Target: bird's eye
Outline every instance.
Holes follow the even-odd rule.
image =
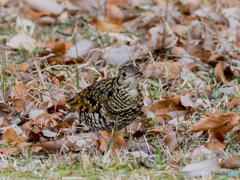
[[[126,77],[127,75],[124,71],[122,74],[123,77]]]

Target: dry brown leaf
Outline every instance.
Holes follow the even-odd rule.
[[[100,149],[102,152],[106,152],[108,150],[108,146],[110,145],[112,146],[109,146],[113,148],[109,148],[114,152],[115,152],[120,149],[126,146],[126,143],[123,136],[120,132],[115,132],[112,138],[112,142],[110,142],[112,134],[111,132],[103,131],[100,132],[102,136],[100,139]]]
[[[64,42],[64,40],[60,39],[62,40],[54,40],[51,38],[45,43],[45,47],[48,48],[49,48],[54,52],[63,53],[67,53],[66,52],[70,47],[72,47],[73,44],[68,42]]]
[[[153,136],[154,137],[160,135],[166,134],[165,130],[161,128],[155,127],[152,129],[150,129],[145,133],[149,136]]]
[[[22,63],[20,64],[8,64],[7,68],[8,70],[13,72],[16,71],[27,71],[30,66],[28,63]]]
[[[221,162],[220,164],[221,168],[233,169],[237,169],[240,168],[240,155],[236,155],[229,157],[222,161]]]
[[[61,140],[48,141],[42,142],[37,144],[37,146],[42,148],[42,150],[53,150],[51,151],[62,150],[60,149],[65,148],[65,150],[74,149],[76,148],[76,145],[75,144],[68,141],[64,139],[59,139]]]
[[[32,120],[28,121],[21,126],[22,130],[26,131],[26,129],[27,131],[30,127],[34,122],[35,121]]]
[[[188,132],[205,131],[209,130],[213,130],[222,134],[224,134],[230,131],[231,131],[231,129],[240,124],[239,114],[238,113],[230,112],[228,113],[224,113],[214,114],[210,117],[202,120],[191,128]]]
[[[29,90],[26,84],[18,83],[20,84],[16,84],[14,87],[14,97],[17,98],[22,99],[27,95]]]
[[[188,54],[184,48],[180,47],[174,47],[171,49],[171,53],[175,56],[179,57],[180,56],[187,55]]]
[[[235,106],[240,105],[240,98],[238,97],[234,97],[231,101],[227,103],[227,107],[230,109],[234,108]]]
[[[3,117],[5,117],[10,113],[14,111],[14,108],[4,103],[1,103],[0,101],[0,118]]]
[[[10,126],[12,123],[8,117],[2,117],[1,116],[0,121],[1,119],[0,128]]]
[[[65,128],[69,128],[68,129],[72,127],[73,123],[73,121],[67,121],[65,122],[61,122],[56,125],[58,126],[55,126],[55,129],[58,130]]]
[[[2,154],[9,155],[10,156],[15,155],[19,153],[19,148],[15,147],[0,147],[0,153]]]
[[[182,25],[178,24],[176,24],[171,27],[172,31],[176,33],[177,35],[182,37],[186,35],[187,31],[187,26]]]
[[[108,4],[120,6],[120,7],[125,5],[127,2],[127,0],[107,0],[107,2]]]
[[[57,121],[59,121],[60,117],[59,118],[60,114],[61,113],[55,113],[51,114],[45,113],[43,113],[41,114],[35,118],[34,123],[33,121],[33,125],[35,125],[39,127],[53,127],[57,125],[58,124]]]
[[[171,132],[170,132],[163,137],[163,141],[165,144],[169,149],[171,151],[177,148],[178,146],[178,139],[176,134],[177,133],[173,131]]]
[[[167,76],[165,77],[171,80],[177,79],[180,75],[180,72],[181,74],[183,68],[188,68],[186,69],[192,70],[197,66],[191,63],[175,62],[154,62],[156,63],[148,64],[143,66],[142,71],[143,71],[145,76],[147,77],[152,76]]]
[[[18,113],[19,112],[25,112],[26,110],[26,106],[25,108],[26,104],[25,101],[22,99],[13,98],[9,100],[12,104]]]
[[[95,24],[94,25],[99,31],[106,32],[112,32],[119,33],[123,31],[123,29],[121,25],[119,24],[114,23],[109,21],[103,20],[97,20]]]
[[[64,64],[64,57],[62,56],[56,56],[49,58],[48,61],[49,64],[52,65]]]
[[[107,4],[106,9],[106,16],[111,22],[115,22],[115,23],[119,24],[123,21],[124,17],[124,15],[122,11],[117,5],[113,4]]]
[[[199,48],[198,49],[195,47],[193,47],[194,51],[193,52],[189,52],[191,55],[199,58],[203,60],[204,61],[208,61],[208,60],[212,54],[211,51],[209,51]]]
[[[29,9],[25,11],[24,12],[24,13],[28,19],[31,19],[33,21],[38,21],[41,17],[45,16],[49,16],[52,14],[46,11],[37,11]]]
[[[227,146],[223,143],[224,139],[223,135],[220,133],[213,131],[209,131],[209,140],[204,146],[209,149],[214,150],[221,150],[223,151],[226,147]]]
[[[215,68],[215,72],[216,76],[221,82],[226,83],[228,82],[224,74],[223,65],[222,67],[222,62],[221,61],[219,62],[218,63]]]
[[[143,107],[143,111],[145,111],[147,110],[152,112],[157,115],[164,114],[162,113],[167,113],[173,111],[179,111],[187,109],[181,104],[180,98],[179,96],[175,96],[173,97],[167,98],[163,100],[156,102],[152,105],[150,106]]]
[[[10,128],[6,130],[3,134],[2,138],[4,142],[12,143],[17,144],[21,143],[26,142],[27,138],[25,137],[23,137],[17,134],[15,130],[12,128]]]
[[[42,150],[43,152],[43,147],[39,146],[35,146],[32,150],[32,152],[37,153],[41,152]]]

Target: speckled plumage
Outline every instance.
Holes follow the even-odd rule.
[[[95,131],[104,130],[108,131],[112,131],[112,129],[119,130],[123,128],[128,125],[142,115],[141,109],[142,105],[143,98],[138,85],[139,79],[141,73],[138,68],[132,65],[131,65],[121,67],[118,76],[116,77],[104,79],[93,84],[84,89],[76,95],[73,99],[69,100],[68,104],[70,105],[71,109],[70,111],[76,111],[79,113],[80,121],[82,121],[91,129]]]

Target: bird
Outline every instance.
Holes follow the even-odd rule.
[[[69,99],[67,103],[68,103],[70,107],[69,112],[78,112],[79,116],[78,121],[84,123],[90,130],[97,131],[119,131],[143,115],[141,108],[143,105],[143,96],[139,87],[139,82],[143,74],[138,67],[131,64],[121,66],[119,69],[118,75],[114,77],[110,78],[106,78],[96,82],[77,93],[73,98]]]

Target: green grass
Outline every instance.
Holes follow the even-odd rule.
[[[136,177],[156,179],[170,179],[179,178],[184,179],[184,175],[180,173],[160,168],[158,168],[163,166],[157,166],[150,168],[139,167],[136,162],[132,161],[127,161],[123,162],[118,160],[112,160],[107,163],[102,163],[100,159],[103,157],[97,157],[98,161],[91,161],[87,163],[80,158],[81,154],[71,154],[59,155],[51,155],[47,158],[40,159],[36,156],[25,158],[21,156],[16,157],[16,159],[11,159],[8,161],[9,165],[4,170],[0,171],[0,176],[6,178],[16,179],[21,178],[34,178],[59,179],[63,177],[70,178],[78,178],[97,179],[100,177],[104,177],[108,179],[116,179],[117,177],[125,179],[131,177]],[[36,161],[36,163],[33,162]]]

